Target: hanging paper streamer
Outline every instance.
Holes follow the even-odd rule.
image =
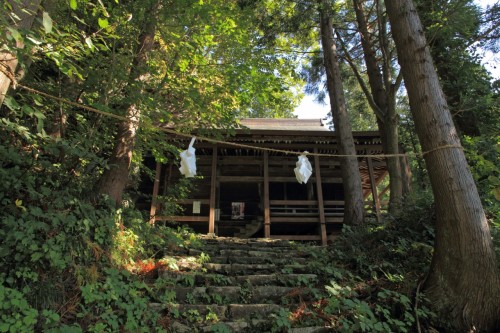
[[[196,138],[194,137],[193,137],[189,145],[188,149],[180,153],[181,162],[181,166],[179,170],[184,176],[188,178],[193,177],[196,175],[196,165],[195,148],[192,147]]]
[[[298,161],[296,163],[296,167],[294,170],[297,181],[302,184],[302,183],[306,184],[309,178],[312,174],[312,167],[306,155],[307,153],[308,152],[304,152],[303,154],[298,157]]]

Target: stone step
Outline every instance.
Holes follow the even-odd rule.
[[[305,264],[309,260],[306,258],[295,258],[291,257],[289,258],[277,257],[255,256],[219,256],[215,257],[210,257],[209,262],[213,263],[228,264],[234,263],[249,264],[270,264],[281,265],[295,263]]]
[[[238,283],[242,283],[246,282],[250,284],[255,286],[260,285],[272,285],[297,286],[304,285],[306,286],[317,281],[318,278],[316,274],[255,274],[253,275],[243,275],[232,277],[230,277]]]
[[[224,327],[235,333],[246,333],[265,332],[270,331],[268,321],[255,319],[254,320],[244,321],[230,321],[214,323],[200,328],[199,331],[205,333],[214,332],[214,329],[218,327]],[[323,333],[334,332],[333,328],[317,326],[307,327],[292,328],[287,331],[289,333]],[[177,333],[189,333],[193,332],[193,328],[174,320],[172,327],[173,331]],[[266,331],[263,330],[266,329],[266,323],[268,327]]]
[[[272,302],[279,305],[285,297],[288,300],[301,295],[302,299],[306,296],[310,294],[305,288],[298,288],[279,286],[256,286],[246,285],[244,286],[221,286],[199,287],[175,287],[176,297],[176,301],[183,304],[187,303],[192,304],[216,304],[218,305],[234,303],[258,303],[267,304]]]
[[[210,263],[206,263],[202,266],[208,272],[224,274],[229,275],[243,275],[255,272],[264,273],[272,273],[276,272],[277,268],[274,264],[226,264]]]
[[[262,332],[262,328],[268,321],[255,319],[248,321],[237,321],[218,323],[207,326],[201,328],[201,332],[214,332],[214,327],[220,326],[225,327],[231,330],[231,332],[237,333],[244,332]]]
[[[254,286],[265,285],[294,286],[307,286],[317,281],[318,278],[316,274],[283,274],[279,273],[267,274],[252,274],[246,275],[230,276],[223,274],[210,273],[186,272],[163,271],[160,276],[165,279],[171,279],[181,285],[198,286],[225,286],[236,285],[246,283],[250,284]]]
[[[230,321],[234,320],[234,321],[254,319],[267,319],[272,314],[278,313],[281,308],[279,305],[273,304],[231,304],[227,305],[185,304],[171,304],[167,310],[170,314],[175,315],[179,314],[184,317],[198,317],[196,318],[186,318],[189,319],[194,319],[202,321],[210,314],[216,316],[219,320]]]
[[[203,253],[212,256],[263,256],[280,257],[285,256],[302,257],[310,257],[310,253],[298,249],[286,247],[287,248],[281,247],[263,247],[257,248],[250,246],[226,246],[221,245],[214,247],[204,247],[201,249],[196,248],[192,248],[188,250],[181,250],[183,251],[187,251],[187,254],[193,256],[198,256]],[[183,252],[182,255],[186,255]]]
[[[295,312],[303,307],[304,302],[308,303],[317,298],[319,291],[313,287],[318,281],[318,275],[308,273],[308,263],[313,255],[302,247],[284,240],[223,238],[202,237],[200,248],[175,249],[171,258],[175,260],[179,269],[165,268],[160,271],[160,277],[166,280],[166,288],[175,291],[175,304],[159,304],[151,305],[152,310],[162,311],[173,319],[171,327],[172,331],[180,333],[224,331],[248,333],[276,331],[276,321],[284,315]],[[315,333],[334,332],[331,328],[320,326],[295,327],[286,331],[288,333]],[[320,324],[321,320],[308,321],[309,325]]]
[[[308,271],[307,266],[299,264],[288,264],[278,267],[273,264],[223,264],[213,263],[206,263],[201,266],[208,272],[217,273],[228,275],[247,275],[252,273],[256,273],[260,274],[264,273],[268,274],[277,273],[283,273],[287,274],[294,273],[307,273]]]
[[[200,240],[205,244],[251,244],[254,246],[263,246],[267,247],[278,246],[293,246],[294,244],[286,240],[277,239],[261,238],[256,238],[244,239],[233,237],[213,237],[206,235],[200,235]]]

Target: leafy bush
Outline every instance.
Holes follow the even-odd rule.
[[[308,262],[309,267],[318,274],[327,294],[323,295],[315,295],[316,301],[310,309],[316,316],[335,328],[339,332],[411,332],[415,327],[417,320],[427,324],[435,316],[427,307],[422,295],[417,295],[415,290],[429,266],[432,254],[434,234],[433,225],[434,214],[432,204],[427,195],[403,209],[404,213],[383,225],[370,225],[354,228],[344,225],[342,234],[330,247],[314,250],[313,259]],[[418,298],[419,306],[415,307]]]
[[[105,268],[102,277],[99,281],[82,286],[82,309],[77,316],[82,319],[83,325],[86,325],[85,330],[91,332],[114,332],[122,330],[137,332],[148,332],[155,328],[158,318],[158,314],[154,311],[150,311],[149,306],[150,298],[147,296],[150,291],[146,284],[135,279],[131,274],[126,271],[112,268]],[[162,331],[160,327],[156,327],[157,331]]]
[[[22,293],[14,289],[8,288],[0,284],[0,332],[24,332],[33,331],[36,324],[37,323],[38,311],[30,306]]]

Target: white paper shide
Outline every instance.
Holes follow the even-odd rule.
[[[297,181],[302,184],[306,184],[309,178],[312,174],[312,167],[306,155],[307,152],[303,152],[305,153],[303,154],[298,157],[298,161],[296,163],[296,167],[294,170]]]
[[[192,147],[196,138],[194,137],[193,137],[187,150],[184,150],[184,151],[180,153],[181,163],[179,170],[185,177],[190,178],[195,176],[196,174],[196,163],[195,148]]]

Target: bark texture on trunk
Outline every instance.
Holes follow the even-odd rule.
[[[339,153],[345,155],[356,155],[352,131],[347,112],[337,55],[336,45],[335,44],[331,17],[329,13],[329,2],[323,0],[321,8],[321,36],[325,65],[327,76],[327,84],[335,127],[335,131],[339,142]],[[344,157],[340,159],[341,165],[341,170],[344,187],[345,199],[344,223],[354,225],[359,225],[363,223],[364,219],[364,208],[363,201],[362,186],[357,157]]]
[[[455,147],[461,145],[436,73],[417,12],[411,0],[387,0],[386,4],[398,53],[399,62],[402,69],[417,133],[421,143],[431,183],[435,199],[436,209],[436,235],[434,255],[424,289],[438,315],[454,325],[453,332],[475,331],[494,331],[500,324],[500,281],[489,228],[474,181],[467,164],[463,150]]]
[[[372,107],[377,118],[377,122],[385,154],[399,154],[398,118],[395,101],[396,96],[393,90],[397,89],[389,79],[389,73],[383,76],[382,71],[389,72],[389,64],[379,65],[375,46],[372,40],[364,10],[363,0],[353,0],[354,7],[360,36],[370,89],[374,105]],[[401,207],[403,200],[403,176],[399,157],[389,157],[386,160],[390,181],[390,190],[389,213],[393,214],[397,214]],[[385,39],[385,34],[380,33],[380,40]],[[382,42],[381,49],[388,43]],[[385,22],[381,27],[385,28]]]
[[[14,15],[10,16],[19,18],[15,22],[11,22],[11,26],[17,29],[30,29],[36,16],[37,11],[40,4],[41,0],[28,0],[16,1],[10,0],[9,2],[12,7],[12,11]],[[0,55],[0,106],[2,105],[9,88],[12,84],[12,80],[15,76],[17,66],[19,62],[15,54],[1,50]],[[21,42],[17,42],[16,48],[22,49],[25,45]]]
[[[98,183],[97,188],[98,193],[107,195],[115,202],[117,206],[121,205],[123,191],[128,183],[131,162],[136,139],[137,130],[141,115],[141,110],[137,100],[131,103],[127,108],[125,116],[130,120],[119,124],[118,130],[115,140],[115,145],[111,156],[108,161],[109,169],[105,170]],[[131,95],[140,96],[143,89],[142,87],[147,79],[148,74],[145,69],[147,64],[148,57],[148,53],[153,49],[157,18],[160,2],[155,2],[149,12],[152,13],[151,19],[147,21],[143,31],[139,37],[139,42],[136,51],[136,55],[133,61],[129,81],[134,89],[139,89],[139,94],[132,92]]]

